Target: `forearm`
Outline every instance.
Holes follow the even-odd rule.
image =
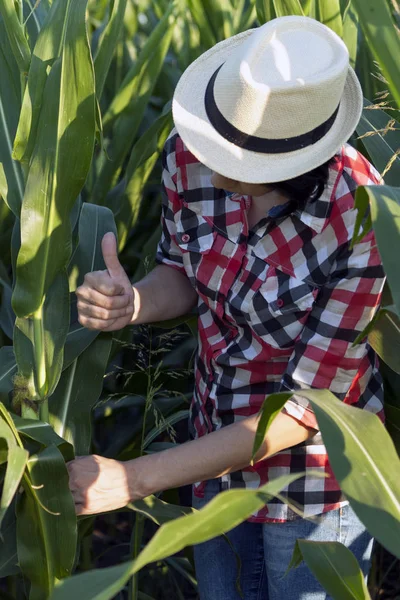
[[[129,487],[132,501],[160,491],[218,477],[244,468],[250,465],[253,446],[259,417],[255,415],[242,421],[223,428],[201,438],[162,452],[145,456],[125,463]],[[280,413],[271,426],[262,445],[255,458],[255,462],[268,458],[282,450],[300,443],[315,435],[315,430],[308,429],[286,414]]]
[[[166,265],[158,265],[155,269],[139,282],[133,285],[135,310],[132,319],[132,324],[138,324],[161,321],[175,318],[187,314],[197,303],[197,295],[186,275]]]

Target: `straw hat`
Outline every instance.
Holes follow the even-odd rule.
[[[345,44],[331,29],[311,18],[292,16],[275,19],[260,27],[232,37],[216,45],[193,62],[181,77],[174,94],[173,115],[176,128],[189,150],[204,164],[225,177],[248,183],[266,183],[286,180],[302,174],[322,164],[333,156],[352,134],[360,118],[362,110],[362,90],[353,69],[349,65],[349,56]]]

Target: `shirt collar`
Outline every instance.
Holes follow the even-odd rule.
[[[336,184],[341,171],[341,152],[339,152],[338,159],[330,166],[329,171],[328,180],[321,197],[314,201],[307,201],[303,209],[299,209],[290,214],[295,215],[306,225],[319,234],[325,227],[331,211],[332,203],[335,197]],[[231,200],[239,202],[244,198],[241,194],[228,194]],[[275,218],[279,218],[280,214],[274,215],[272,214]]]

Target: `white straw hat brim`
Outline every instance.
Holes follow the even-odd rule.
[[[332,158],[353,133],[361,117],[363,102],[362,90],[356,75],[350,66],[338,113],[333,125],[326,135],[316,143],[302,149],[291,152],[278,154],[265,154],[243,149],[228,141],[215,130],[208,118],[205,106],[205,92],[210,79],[214,73],[229,56],[233,49],[240,45],[254,30],[249,30],[219,43],[194,61],[183,74],[176,88],[173,101],[173,119],[178,132],[190,152],[201,162],[214,171],[228,178],[248,183],[270,183],[287,180],[308,172]]]

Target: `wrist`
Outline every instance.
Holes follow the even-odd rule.
[[[149,474],[151,470],[148,464],[148,456],[143,456],[123,463],[126,469],[130,501],[133,502],[144,498],[158,491],[151,486]]]

